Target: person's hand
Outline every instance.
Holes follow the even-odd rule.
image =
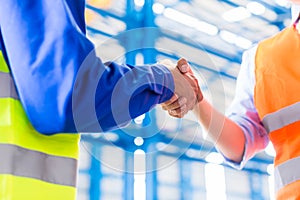
[[[168,60],[164,60],[160,62],[171,70],[174,79],[175,87],[174,96],[169,100],[161,104],[163,109],[167,110],[171,116],[182,118],[188,111],[193,109],[197,102],[201,101],[203,97],[201,91],[199,87],[198,82],[188,64],[186,60],[182,58],[177,63],[177,67],[173,67],[175,66],[172,62]],[[182,72],[178,70],[182,70]]]
[[[183,58],[180,58],[177,63],[177,67],[181,73],[186,75],[189,76],[189,77],[197,82],[197,88],[195,88],[195,92],[197,90],[196,96],[197,98],[197,102],[198,102],[202,101],[203,97],[203,95],[198,83],[198,82],[187,60]]]
[[[162,108],[167,111],[168,111],[169,115],[170,115],[174,117],[181,118],[189,111],[187,105],[187,99],[184,97],[178,97],[177,93],[176,95],[175,93],[172,98],[167,101],[161,104]]]

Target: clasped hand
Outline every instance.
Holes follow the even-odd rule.
[[[177,118],[182,118],[186,113],[194,108],[197,103],[201,101],[203,97],[202,93],[198,84],[198,80],[197,80],[186,59],[182,58],[177,61],[177,65],[173,64],[170,60],[164,60],[159,63],[169,68],[173,76],[175,88],[174,95],[167,101],[161,104],[162,108],[165,110],[167,110],[170,115]]]

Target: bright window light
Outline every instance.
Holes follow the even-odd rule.
[[[111,132],[111,133],[106,132],[108,133],[103,134],[102,136],[107,140],[115,142],[118,140],[119,140],[119,136],[115,133]],[[93,135],[92,133],[91,135]]]
[[[164,11],[164,16],[172,20],[180,23],[185,25],[196,29],[209,35],[216,35],[218,32],[218,28],[215,26],[206,22],[198,20],[198,19],[191,16],[183,13],[171,8],[166,8]]]
[[[210,200],[226,200],[226,193],[225,176],[224,167],[220,165],[214,164],[210,164],[210,163],[205,165],[205,181],[207,198],[205,199]]]
[[[139,116],[134,119],[134,122],[137,124],[142,124],[142,123],[145,118],[145,114],[143,114]]]
[[[222,164],[224,160],[223,158],[219,153],[215,152],[212,152],[206,156],[205,160],[210,163],[218,164]]]
[[[158,3],[154,3],[152,7],[154,13],[157,14],[162,14],[163,13],[165,8],[163,4]]]
[[[164,12],[164,16],[170,19],[186,25],[192,27],[194,27],[198,20],[195,18],[191,16],[185,14],[174,9],[170,8],[166,8]]]
[[[197,23],[195,28],[200,31],[205,33],[209,35],[217,35],[218,31],[218,28],[215,26],[206,22],[202,21],[198,21],[198,23]]]
[[[228,31],[222,30],[220,33],[220,37],[227,42],[231,44],[233,44],[244,49],[246,49],[250,48],[253,43],[249,40],[241,36],[239,36],[233,33]]]
[[[265,6],[257,2],[253,1],[249,3],[248,3],[246,7],[248,11],[252,13],[253,14],[257,15],[261,15],[264,14],[265,10],[266,10]]]
[[[235,22],[243,20],[250,17],[251,15],[251,14],[246,8],[242,7],[237,7],[235,8],[234,8],[224,13],[222,17],[227,21],[230,22]]]
[[[186,154],[187,156],[192,158],[197,156],[197,152],[198,153],[196,150],[192,149],[188,149],[186,152]]]
[[[220,33],[220,37],[227,42],[231,44],[234,44],[236,39],[237,35],[228,31],[222,30]]]
[[[145,0],[134,0],[135,5],[138,7],[143,7],[145,3]]]
[[[235,45],[244,49],[249,49],[252,45],[253,43],[249,40],[243,37],[239,36],[236,38]]]
[[[135,61],[136,65],[143,65],[144,63],[144,57],[142,53],[138,53],[135,58]]]
[[[146,167],[146,161],[145,152],[142,150],[139,149],[134,152],[134,200],[146,200],[146,173],[145,175]]]
[[[141,137],[136,137],[134,140],[135,145],[140,146],[142,146],[144,143],[144,139]]]
[[[280,6],[284,7],[288,7],[289,1],[285,0],[275,0],[276,4],[278,4]]]

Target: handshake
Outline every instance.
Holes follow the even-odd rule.
[[[168,111],[169,115],[174,116],[172,117],[182,118],[186,113],[194,108],[196,104],[202,100],[203,96],[199,86],[197,80],[186,59],[182,58],[177,61],[176,67],[170,60],[164,60],[158,63],[167,67],[171,72],[173,76],[174,82],[175,87],[174,94],[169,100],[161,104],[163,109]]]

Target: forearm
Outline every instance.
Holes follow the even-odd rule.
[[[235,162],[239,163],[242,159],[244,151],[245,145],[245,138],[242,129],[238,125],[221,113],[211,106],[211,104],[204,99],[200,103],[199,102],[193,110],[202,126],[207,130],[209,138],[213,141],[220,152],[227,158]]]
[[[134,67],[127,65],[119,65],[115,63],[105,66],[97,56],[94,46],[82,32],[83,26],[78,29],[79,19],[74,22],[74,16],[83,16],[80,10],[74,9],[69,13],[70,6],[65,3],[72,1],[39,1],[29,0],[23,1],[19,0],[16,2],[8,1],[0,7],[0,16],[1,34],[16,87],[23,107],[34,128],[41,133],[48,134],[63,132],[99,132],[113,129],[129,121],[133,118],[148,111],[155,105],[169,99],[173,94],[174,87],[171,72],[161,66],[148,66]]]
[[[173,95],[174,85],[171,73],[168,69],[160,65],[147,65],[141,66],[119,65],[115,63],[111,63],[103,73],[99,82],[105,84],[99,84],[96,90],[96,95],[95,102],[96,100],[95,108],[98,120],[102,130],[106,131],[111,129],[118,128],[128,123],[132,119],[152,109],[157,104],[159,104],[169,99]],[[82,107],[84,111],[86,107]],[[84,88],[82,91],[86,91]]]

